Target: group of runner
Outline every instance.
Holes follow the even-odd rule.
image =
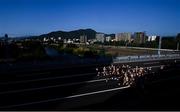
[[[136,84],[138,82],[136,81],[142,80],[147,72],[151,71],[152,68],[150,67],[139,67],[137,66],[133,67],[127,64],[128,65],[113,65],[113,64],[109,66],[105,66],[101,68],[96,68],[97,74],[98,77],[102,77],[106,79],[106,83],[107,82],[110,80],[116,80],[118,81],[118,85],[122,86],[126,86],[128,85],[132,86]]]

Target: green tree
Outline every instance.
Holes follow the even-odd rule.
[[[162,40],[161,48],[166,49],[176,49],[176,39],[173,37],[163,37]]]

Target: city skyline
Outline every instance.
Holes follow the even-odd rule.
[[[19,36],[34,35],[38,35],[51,32],[60,30],[65,31],[69,31],[73,30],[91,28],[99,32],[108,33],[130,32],[134,32],[145,31],[150,35],[161,35],[159,36],[175,35],[180,32],[180,12],[179,14],[180,6],[180,0],[12,0],[0,0],[0,11],[1,15],[0,22],[0,34],[1,36],[6,33],[10,35]]]

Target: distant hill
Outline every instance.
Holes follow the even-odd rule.
[[[96,35],[97,32],[95,30],[89,29],[78,29],[80,30],[68,31],[70,32],[63,31],[59,31],[51,32],[47,34],[44,34],[39,36],[40,38],[49,37],[55,37],[56,38],[61,37],[63,39],[70,38],[68,39],[76,38],[80,38],[81,35],[87,35],[87,38],[90,39],[94,39]]]
[[[40,35],[38,36],[34,36],[24,37],[24,39],[37,39],[37,38],[41,39],[45,37],[47,38],[54,37],[56,38],[61,37],[63,39],[67,39],[80,38],[81,35],[87,35],[87,38],[90,39],[94,39],[96,38],[96,34],[101,32],[96,32],[95,30],[91,29],[78,29],[80,30],[68,31],[70,32],[66,31],[55,31],[45,34]],[[115,36],[115,34],[105,34],[105,36],[110,36],[114,38]]]

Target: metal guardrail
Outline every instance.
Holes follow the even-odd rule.
[[[113,59],[113,63],[129,62],[133,62],[146,61],[157,60],[172,59],[180,59],[180,54],[168,54],[164,55],[143,55],[131,56],[127,56],[117,57]]]

